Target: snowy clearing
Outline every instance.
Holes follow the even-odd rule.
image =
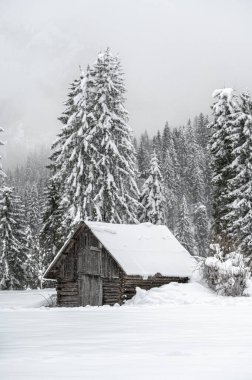
[[[135,298],[123,307],[93,307],[66,309],[60,308],[32,307],[32,303],[37,306],[41,303],[41,295],[53,294],[51,290],[19,292],[11,291],[0,292],[0,311],[1,315],[0,336],[0,380],[11,379],[164,379],[180,380],[193,379],[252,380],[252,364],[251,360],[252,346],[252,297],[231,298],[218,296],[197,283],[181,284],[174,283],[148,292],[139,290]]]

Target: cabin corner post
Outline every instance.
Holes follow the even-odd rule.
[[[126,301],[125,288],[125,274],[122,272],[120,272],[119,275],[119,281],[120,293],[119,304],[121,305]]]

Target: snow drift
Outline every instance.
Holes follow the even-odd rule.
[[[136,295],[132,299],[127,301],[124,305],[170,305],[205,304],[221,305],[248,302],[248,301],[252,303],[252,299],[248,300],[247,297],[228,297],[222,296],[217,294],[207,287],[199,283],[195,282],[190,282],[186,284],[182,284],[174,282],[167,285],[164,285],[158,288],[153,288],[148,291],[143,289],[137,288]],[[247,295],[250,295],[252,292],[252,288],[250,284],[248,284]]]

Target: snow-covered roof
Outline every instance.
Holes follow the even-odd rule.
[[[128,275],[154,275],[157,273],[170,276],[190,276],[191,274],[194,261],[192,257],[188,252],[178,241],[165,225],[154,225],[150,223],[134,224],[112,224],[86,221],[85,223]]]
[[[85,221],[84,223],[88,226],[96,237],[113,257],[125,272],[128,275],[152,276],[158,273],[165,276],[170,276],[187,277],[191,276],[192,271],[195,264],[195,260],[179,242],[166,226],[162,225],[154,225],[150,223],[134,224],[112,224],[100,222]],[[56,262],[66,246],[66,242],[47,270],[45,277]]]

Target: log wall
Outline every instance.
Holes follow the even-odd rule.
[[[56,290],[57,290],[57,306],[64,307],[75,307],[80,305],[79,293],[78,282],[76,281],[69,281],[59,280],[58,278]]]
[[[122,282],[120,278],[110,279],[112,278],[103,278],[103,296],[102,301],[103,305],[111,305],[111,306],[117,303],[120,304],[122,303],[123,295]]]

